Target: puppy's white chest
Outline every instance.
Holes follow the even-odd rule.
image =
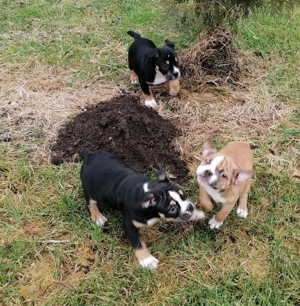
[[[221,196],[220,192],[211,187],[211,186],[203,184],[202,186],[206,191],[213,199],[216,203],[220,203],[224,204],[226,201],[226,199]]]
[[[166,82],[167,79],[166,78],[160,71],[156,71],[156,75],[154,81],[151,83],[148,84],[152,85],[156,85],[161,84],[165,82]]]

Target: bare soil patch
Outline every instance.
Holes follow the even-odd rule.
[[[162,118],[156,110],[146,107],[139,103],[139,97],[126,94],[125,95],[117,96],[110,100],[90,107],[84,112],[77,115],[72,122],[68,124],[59,131],[56,143],[52,147],[52,163],[59,164],[65,161],[79,161],[78,153],[84,148],[88,148],[95,151],[107,151],[116,154],[136,170],[144,173],[150,170],[163,168],[168,169],[171,174],[180,180],[188,177],[188,170],[186,162],[181,159],[180,153],[176,148],[174,144],[174,138],[180,135],[179,131],[169,120]]]

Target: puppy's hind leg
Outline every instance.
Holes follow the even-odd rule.
[[[103,226],[107,220],[100,212],[98,208],[97,203],[95,200],[90,199],[89,202],[88,207],[91,215],[91,219],[98,225],[96,226]]]
[[[250,189],[251,184],[251,180],[249,180],[245,182],[245,186],[240,196],[239,200],[239,204],[237,210],[237,215],[243,218],[246,218],[248,215],[247,203],[248,197],[248,193]]]

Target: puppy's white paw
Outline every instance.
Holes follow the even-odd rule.
[[[203,211],[195,210],[193,215],[191,219],[191,221],[196,221],[205,219],[205,213]]]
[[[135,85],[139,84],[139,81],[136,77],[135,79],[131,79],[131,84]]]
[[[237,211],[237,215],[243,218],[247,218],[248,214],[248,211],[238,208]]]
[[[108,219],[103,216],[103,215],[101,216],[100,216],[96,219],[95,220],[97,226],[103,226],[107,220]]]
[[[156,99],[153,99],[149,100],[145,100],[145,105],[149,107],[156,108],[158,106],[155,100]]]
[[[219,221],[215,220],[215,216],[213,216],[212,219],[210,219],[208,223],[209,223],[210,229],[216,229],[220,228],[220,226],[224,223],[222,222],[217,222]]]
[[[150,256],[140,261],[139,262],[141,266],[145,268],[149,268],[155,270],[153,269],[157,269],[159,261],[153,256],[151,254]]]

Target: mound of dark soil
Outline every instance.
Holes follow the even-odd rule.
[[[180,159],[180,154],[173,145],[173,140],[179,133],[175,126],[167,120],[164,119],[154,110],[141,105],[136,97],[127,95],[123,95],[106,102],[101,103],[88,109],[74,118],[74,120],[59,131],[56,143],[52,147],[52,163],[59,164],[65,161],[79,161],[78,153],[85,147],[94,151],[107,151],[116,154],[120,157],[133,168],[140,172],[144,173],[153,169],[166,169],[180,181],[188,177],[188,169],[186,163]]]

